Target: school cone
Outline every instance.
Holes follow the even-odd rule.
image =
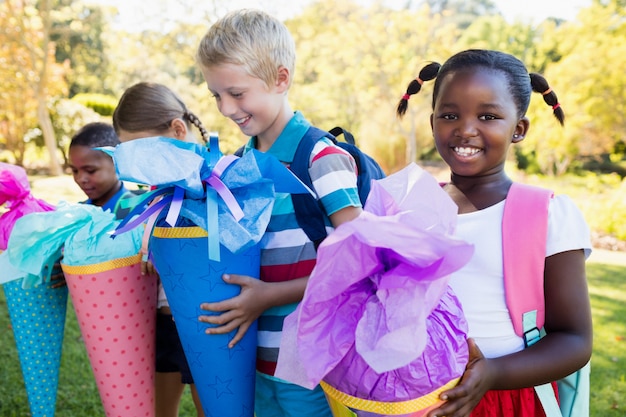
[[[141,255],[137,255],[85,266],[62,265],[66,280],[104,409],[107,417],[154,417],[155,332],[157,285],[156,276],[142,276],[140,268]]]
[[[67,304],[67,288],[51,288],[51,283],[42,283],[43,279],[27,273],[14,275],[3,266],[0,270],[4,290],[10,319],[30,408],[31,416],[35,417],[54,416],[56,404],[62,346]],[[9,238],[17,221],[27,214],[53,211],[55,207],[40,199],[35,198],[31,193],[28,178],[24,168],[14,165],[0,162],[0,205],[4,210],[0,210],[0,253],[7,250]],[[13,275],[13,279],[26,276],[30,280],[20,279],[4,282]],[[37,284],[29,281],[36,278]]]
[[[258,278],[260,270],[260,254],[258,244],[236,255],[224,247],[220,246],[220,262],[210,260],[208,256],[207,232],[199,227],[155,227],[150,238],[150,248],[155,266],[162,282],[204,411],[206,417],[252,417],[254,412],[254,391],[257,333],[256,321],[248,330],[243,339],[232,348],[227,347],[234,334],[210,335],[205,334],[207,325],[198,321],[198,317],[209,313],[199,308],[202,303],[220,301],[237,295],[241,291],[239,286],[226,284],[221,277],[225,273],[240,274]]]
[[[22,289],[22,280],[16,280],[3,284],[12,328],[17,348],[20,364],[28,399],[30,412],[32,417],[51,417],[55,415],[60,364],[61,360],[67,302],[67,288],[52,288],[50,283],[44,284],[28,289]]]

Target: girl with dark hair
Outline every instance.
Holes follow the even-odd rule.
[[[513,182],[504,171],[509,145],[521,142],[529,131],[530,122],[526,115],[532,91],[540,93],[559,123],[563,124],[564,114],[556,95],[543,76],[528,72],[522,62],[509,54],[487,50],[467,50],[454,55],[442,65],[430,62],[409,85],[397,108],[399,117],[405,114],[410,97],[421,90],[425,81],[435,79],[432,101],[431,125],[437,150],[451,170],[451,179],[443,187],[458,206],[457,237],[474,244],[475,254],[469,263],[451,276],[450,284],[461,301],[469,326],[470,359],[459,385],[441,394],[444,405],[429,413],[428,417],[478,417],[544,417],[546,413],[533,388],[567,376],[587,363],[592,353],[592,325],[584,262],[591,250],[589,229],[579,210],[567,196],[555,195],[548,205],[547,236],[536,236],[537,242],[546,239],[544,278],[545,326],[546,335],[527,349],[524,338],[516,334],[505,296],[502,242],[504,205]]]

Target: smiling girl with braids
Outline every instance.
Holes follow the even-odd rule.
[[[189,111],[183,101],[170,89],[162,84],[146,82],[141,82],[128,88],[121,97],[113,115],[113,125],[121,141],[125,142],[136,139],[155,136],[163,136],[195,143],[196,138],[192,131],[192,125],[196,126],[205,142],[209,139],[208,134],[198,117]],[[157,417],[177,417],[179,404],[185,385],[190,384],[191,391],[198,417],[204,416],[197,391],[175,325],[162,285],[159,282],[159,289],[157,311],[156,348],[155,403]],[[150,262],[142,263],[142,272],[155,273]]]
[[[537,417],[546,415],[533,387],[560,379],[582,367],[589,361],[592,349],[592,325],[584,262],[591,249],[589,230],[579,210],[567,196],[554,196],[549,204],[544,279],[546,336],[526,349],[524,339],[515,333],[505,299],[502,255],[503,209],[512,181],[503,170],[510,144],[521,142],[529,131],[530,123],[526,115],[532,91],[542,94],[544,101],[551,106],[556,119],[563,125],[564,114],[555,93],[541,75],[528,73],[523,63],[513,56],[501,52],[482,50],[467,50],[453,56],[441,66],[436,63],[428,64],[410,84],[397,109],[398,116],[404,115],[411,95],[418,93],[425,81],[435,79],[432,101],[431,125],[437,150],[451,170],[451,180],[442,186],[459,207],[456,236],[475,245],[475,255],[467,265],[451,276],[450,284],[462,303],[469,325],[470,359],[459,386],[442,393],[441,399],[446,401],[441,407],[428,413],[429,417],[487,416],[492,417]]]

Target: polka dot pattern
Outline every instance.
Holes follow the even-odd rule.
[[[16,280],[3,285],[25,385],[32,417],[51,417],[55,415],[58,383],[68,296],[67,288],[51,288],[50,284],[41,285],[30,289],[22,289],[22,280]]]
[[[80,267],[63,267],[72,300],[90,362],[104,408],[107,417],[154,417],[155,332],[157,284],[155,276],[141,276],[140,271],[140,263],[133,264],[97,272],[85,267],[85,274],[80,274]]]

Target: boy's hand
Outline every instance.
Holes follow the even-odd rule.
[[[473,339],[468,339],[469,353],[469,359],[464,373],[458,385],[451,389],[444,392],[440,395],[441,400],[446,401],[442,406],[430,412],[427,417],[468,417],[472,411],[490,388],[494,375],[490,369],[489,360],[485,358]]]
[[[206,334],[225,334],[237,329],[235,336],[229,343],[229,348],[234,347],[237,342],[241,340],[251,325],[268,307],[264,301],[263,292],[266,286],[263,281],[246,276],[231,274],[224,274],[222,278],[227,283],[241,286],[241,290],[240,294],[234,297],[223,301],[212,303],[204,303],[199,307],[204,310],[223,314],[213,315],[199,316],[199,321],[219,326],[206,329]]]

